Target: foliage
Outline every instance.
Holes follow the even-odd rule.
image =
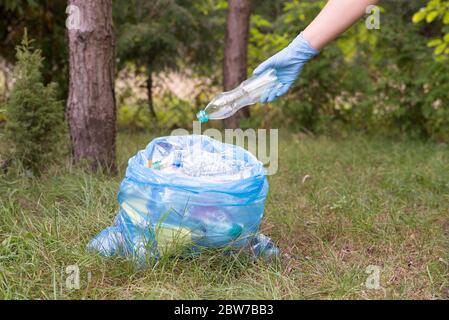
[[[159,107],[157,113],[158,121],[162,124],[165,129],[190,128],[192,124],[192,120],[195,116],[195,112],[190,103],[179,98],[171,92],[165,92],[154,100]],[[118,125],[120,129],[141,130],[145,130],[152,127],[152,120],[146,112],[144,112],[146,105],[146,101],[142,100],[138,100],[137,102],[131,105],[123,104],[118,108]]]
[[[191,107],[189,103],[177,97],[173,94],[166,92],[160,99],[158,103],[163,106],[163,111],[158,114],[158,118],[165,124],[165,128],[170,129],[183,128],[187,128],[191,127],[192,119],[195,119],[195,110]]]
[[[189,12],[175,1],[159,1],[151,2],[139,0],[125,1],[127,2],[120,1],[114,2],[115,7],[114,14],[114,20],[117,26],[117,53],[121,63],[125,63],[129,61],[134,61],[137,65],[144,66],[150,65],[155,67],[155,72],[167,67],[176,65],[176,56],[178,53],[179,44],[183,42],[189,34],[188,30],[191,28],[194,22]]]
[[[26,33],[21,45],[17,46],[17,62],[14,72],[16,82],[6,103],[6,136],[13,146],[12,155],[37,174],[55,152],[55,147],[60,137],[63,120],[63,105],[57,98],[58,94],[57,84],[53,83],[44,86],[41,73],[43,62],[41,51],[33,49]]]
[[[414,23],[418,23],[425,20],[428,23],[438,22],[441,26],[441,36],[437,38],[434,38],[428,41],[428,47],[435,47],[434,51],[435,55],[441,59],[445,56],[449,55],[449,0],[429,0],[426,6],[422,8],[414,14],[412,19]]]
[[[15,47],[21,40],[23,36],[23,30],[27,28],[29,37],[36,40],[34,45],[41,50],[44,58],[42,72],[43,80],[45,84],[52,82],[57,82],[60,87],[60,96],[63,97],[68,90],[67,44],[65,39],[66,29],[65,23],[66,19],[65,11],[67,6],[67,0],[0,0],[0,36],[0,55],[10,63],[14,63],[15,55]]]
[[[181,58],[184,64],[188,63],[194,52],[198,58],[195,62],[201,61],[206,63],[207,57],[213,56],[213,33],[217,31],[210,13],[213,8],[206,6],[209,1],[171,0],[146,1],[142,0],[131,0],[126,2],[122,1],[114,2],[114,18],[117,34],[117,53],[121,65],[132,62],[140,66],[150,67],[154,73],[168,69],[176,69],[179,65]]]
[[[427,38],[423,33],[420,27],[409,23],[410,18],[422,3],[411,1],[406,4],[393,1],[384,1],[381,16],[381,30],[368,30],[363,20],[351,28],[336,41],[325,48],[318,57],[307,64],[297,83],[290,91],[287,97],[280,100],[272,107],[261,106],[262,109],[268,109],[268,116],[273,117],[268,122],[279,125],[289,125],[297,130],[318,132],[348,129],[375,132],[382,131],[388,134],[398,134],[405,133],[417,137],[430,137],[440,140],[447,140],[449,136],[448,116],[449,66],[441,61],[435,61],[426,47]],[[292,1],[284,4],[282,14],[272,20],[255,14],[252,19],[250,53],[251,68],[287,45],[322,7],[326,1]],[[267,122],[267,115],[263,113],[263,123]]]
[[[203,0],[199,1],[183,0],[160,0],[154,1],[133,0],[125,2],[121,1],[114,2],[114,17],[117,33],[117,53],[119,64],[119,70],[129,66],[146,75],[147,100],[150,112],[154,118],[160,113],[164,119],[168,119],[165,113],[158,112],[153,99],[153,75],[163,72],[169,72],[178,71],[184,68],[211,75],[211,79],[216,75],[210,71],[217,65],[217,50],[220,46],[223,32],[216,29],[224,23],[224,19],[220,19],[216,13],[221,10],[220,0]],[[170,124],[158,119],[158,125],[166,126]],[[141,113],[141,107],[137,106],[138,117]],[[157,124],[153,122],[152,128]]]

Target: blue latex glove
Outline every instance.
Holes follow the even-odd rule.
[[[261,64],[254,70],[253,75],[257,76],[269,69],[275,69],[278,79],[282,85],[275,88],[265,94],[261,99],[262,103],[270,102],[283,95],[287,92],[298,77],[305,63],[319,53],[319,51],[311,47],[307,40],[303,37],[301,33],[285,48]]]

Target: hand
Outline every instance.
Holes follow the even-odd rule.
[[[303,37],[300,33],[290,44],[290,45],[279,52],[261,64],[254,70],[253,75],[257,76],[269,69],[275,69],[279,81],[282,84],[268,92],[262,97],[260,102],[264,103],[273,101],[277,98],[285,94],[298,77],[305,63],[319,53],[319,51],[311,47],[307,40],[306,41]]]

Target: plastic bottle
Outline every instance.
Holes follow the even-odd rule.
[[[215,157],[215,160],[213,157],[209,158],[206,153],[201,157],[196,157],[192,159],[186,159],[181,165],[183,173],[190,176],[195,177],[213,177],[215,181],[219,181],[221,177],[227,179],[235,178],[239,178],[244,165],[242,161],[236,160],[224,160],[220,158]]]
[[[236,88],[230,91],[221,93],[210,102],[204,110],[200,111],[197,115],[198,120],[203,123],[212,120],[224,119],[234,115],[237,111],[246,106],[259,102],[263,95],[268,93],[273,88],[281,85],[276,75],[276,71],[274,69],[270,69],[256,77],[255,76],[243,82]]]
[[[242,176],[244,169],[244,161],[236,159],[223,160],[220,155],[207,152],[195,153],[196,152],[184,153],[178,151],[174,151],[168,156],[160,161],[152,162],[150,167],[156,170],[161,170],[181,173],[193,177],[214,177],[215,181],[238,179],[242,178]]]
[[[280,250],[276,247],[271,238],[268,237],[262,234],[258,234],[250,241],[249,248],[255,258],[263,257],[265,259],[274,259],[280,257]]]
[[[202,240],[197,242],[200,245],[207,247],[217,247],[227,245],[238,238],[242,233],[243,229],[242,225],[234,222],[229,214],[224,209],[211,206],[196,206],[192,208],[188,219],[192,222],[201,226],[201,228],[205,230],[205,236]]]
[[[176,151],[171,152],[169,156],[161,160],[153,162],[151,162],[150,168],[157,170],[161,170],[169,168],[179,168],[182,166],[183,160],[184,157],[182,152],[178,150],[174,150]]]

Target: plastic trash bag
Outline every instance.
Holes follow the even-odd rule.
[[[125,177],[121,184],[118,198],[120,209],[113,226],[102,231],[89,243],[88,248],[97,252],[104,256],[129,256],[144,265],[149,259],[156,259],[163,255],[184,254],[195,254],[203,248],[225,248],[231,250],[247,249],[256,256],[277,256],[279,251],[268,237],[258,234],[259,227],[264,211],[264,205],[268,190],[268,184],[263,166],[252,154],[237,146],[222,143],[206,136],[193,135],[161,137],[154,140],[143,150],[130,159]]]

